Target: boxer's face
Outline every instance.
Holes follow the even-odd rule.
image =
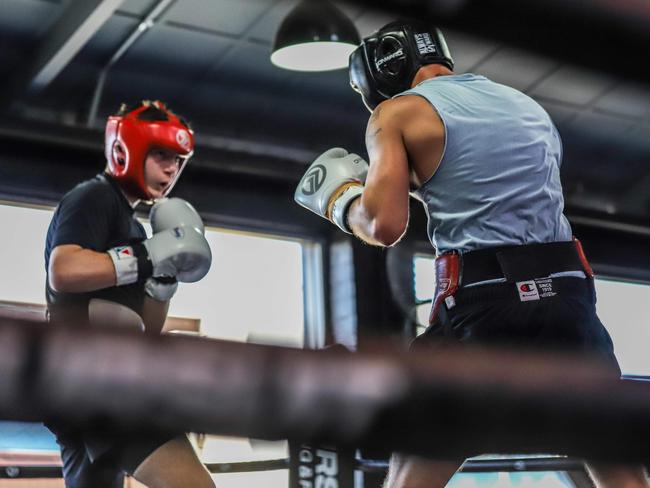
[[[144,175],[146,187],[149,193],[154,199],[162,198],[170,185],[174,182],[180,168],[183,159],[176,153],[167,149],[155,147],[148,152],[145,161]]]

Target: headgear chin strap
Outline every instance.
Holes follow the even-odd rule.
[[[417,72],[422,66],[430,64],[441,64],[453,70],[454,63],[444,38],[439,29],[420,22],[398,21],[389,24],[363,40],[362,44],[349,56],[350,82],[353,89],[360,93],[366,106],[372,112],[379,103],[409,89]]]
[[[172,188],[194,151],[194,137],[193,132],[186,123],[168,109],[161,101],[145,102],[137,108],[123,115],[108,117],[105,135],[105,153],[108,163],[108,173],[128,192],[135,197],[146,200],[152,200],[154,196],[150,194],[145,181],[145,159],[149,151],[155,147],[163,148],[176,153],[182,160],[181,164],[175,178],[165,189],[165,196]],[[121,148],[119,152],[117,145]]]

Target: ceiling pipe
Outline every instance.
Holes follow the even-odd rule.
[[[92,128],[95,121],[103,93],[108,73],[113,66],[117,63],[134,43],[147,31],[152,28],[158,19],[176,0],[159,0],[157,4],[152,8],[146,16],[131,33],[127,39],[121,44],[113,55],[100,72],[93,96],[87,120],[87,126]]]

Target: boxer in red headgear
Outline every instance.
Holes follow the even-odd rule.
[[[166,198],[195,149],[193,133],[187,124],[160,102],[144,102],[133,110],[122,107],[117,115],[109,117],[106,129],[105,150],[107,165],[104,173],[78,185],[65,195],[57,207],[48,230],[45,254],[47,274],[46,291],[49,319],[52,324],[125,328],[152,333],[160,333],[166,317],[169,301],[180,282],[197,282],[209,271],[211,254],[200,216],[188,202],[177,198]],[[100,427],[81,430],[59,419],[45,423],[55,434],[61,449],[66,487],[122,488],[125,472],[150,487],[214,487],[210,475],[197,458],[191,445],[184,433],[139,434],[126,437],[108,433]],[[150,215],[153,235],[148,238],[143,226],[134,216],[134,207],[142,200],[154,203]]]
[[[194,149],[194,133],[182,119],[167,109],[165,105],[158,101],[144,103],[134,110],[127,112],[124,106],[118,115],[109,117],[105,134],[105,151],[108,164],[107,171],[130,196],[145,200],[152,200],[167,195],[182,172]],[[176,170],[172,179],[165,178],[151,182],[146,180],[147,157],[154,148],[160,153],[174,153]]]

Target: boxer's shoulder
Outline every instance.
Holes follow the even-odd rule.
[[[67,204],[79,202],[90,204],[106,204],[115,200],[119,196],[113,189],[108,181],[100,175],[96,177],[80,182],[65,194],[61,200],[60,204]]]

